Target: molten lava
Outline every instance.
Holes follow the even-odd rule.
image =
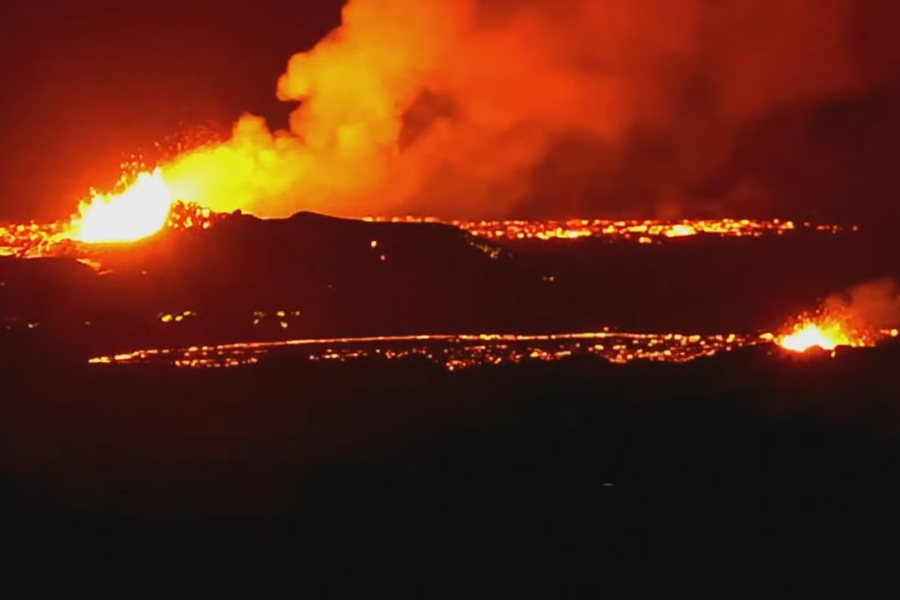
[[[854,345],[851,339],[838,323],[833,323],[821,326],[811,323],[784,337],[778,343],[785,349],[797,352],[804,352],[815,347],[825,350],[832,350],[840,345]]]
[[[90,243],[131,242],[147,237],[161,230],[167,223],[168,217],[175,199],[159,168],[152,173],[141,173],[133,184],[120,194],[95,194],[90,202],[82,202],[79,208],[79,214],[73,218],[69,226],[68,236],[73,240]]]
[[[367,217],[366,221],[404,223],[443,222],[461,228],[474,235],[490,239],[529,240],[574,240],[591,237],[654,243],[669,239],[703,235],[721,237],[751,237],[755,238],[803,231],[836,234],[846,231],[840,225],[804,223],[799,224],[789,220],[712,219],[668,221],[662,220],[632,220],[586,219],[528,221],[524,220],[440,221],[432,217]],[[858,227],[854,225],[850,231],[858,232]]]

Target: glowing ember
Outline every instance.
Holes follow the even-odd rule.
[[[174,199],[170,189],[162,176],[161,170],[157,169],[152,173],[141,173],[133,185],[120,194],[96,194],[89,203],[85,202],[81,203],[78,216],[74,217],[69,227],[69,236],[74,240],[91,243],[128,242],[138,240],[149,236],[161,230],[166,224]]]

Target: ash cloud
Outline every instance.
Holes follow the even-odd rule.
[[[343,24],[310,50],[293,56],[276,89],[281,100],[298,104],[287,131],[272,132],[259,117],[242,117],[229,142],[188,153],[168,167],[167,175],[179,195],[221,210],[241,208],[263,216],[284,216],[303,209],[350,216],[381,214],[428,214],[445,217],[568,216],[591,215],[662,216],[790,214],[812,203],[825,215],[839,215],[860,197],[900,193],[887,152],[900,134],[897,34],[900,22],[892,0],[351,0],[343,9]]]

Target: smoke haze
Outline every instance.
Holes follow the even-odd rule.
[[[876,330],[900,327],[900,287],[894,279],[886,278],[858,285],[841,294],[836,294],[825,301],[823,309],[826,314],[844,315],[855,328],[862,330]]]
[[[897,12],[889,0],[352,0],[343,8],[343,24],[310,50],[293,56],[277,85],[278,99],[297,104],[288,131],[271,131],[263,119],[248,114],[235,125],[232,140],[184,154],[165,170],[177,195],[219,210],[243,209],[262,216],[286,216],[302,209],[349,216],[427,214],[443,217],[568,216],[594,215],[663,216],[786,214],[814,195],[822,213],[837,213],[858,195],[900,193],[892,172],[893,130],[900,134],[900,123],[891,108],[898,95]]]

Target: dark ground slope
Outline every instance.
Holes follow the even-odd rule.
[[[633,594],[709,591],[730,596],[754,593],[798,595],[848,582],[857,594],[894,561],[897,526],[900,409],[895,371],[900,348],[890,345],[876,350],[841,351],[837,356],[790,357],[759,348],[682,365],[635,363],[620,367],[589,359],[448,372],[428,363],[364,361],[346,364],[277,362],[213,373],[153,367],[95,367],[3,361],[4,394],[0,403],[4,569],[36,589],[48,586],[132,594],[147,590],[184,591],[196,584],[209,591],[266,594],[273,590],[369,593],[397,589],[418,597],[526,593],[558,596],[613,588]]]

